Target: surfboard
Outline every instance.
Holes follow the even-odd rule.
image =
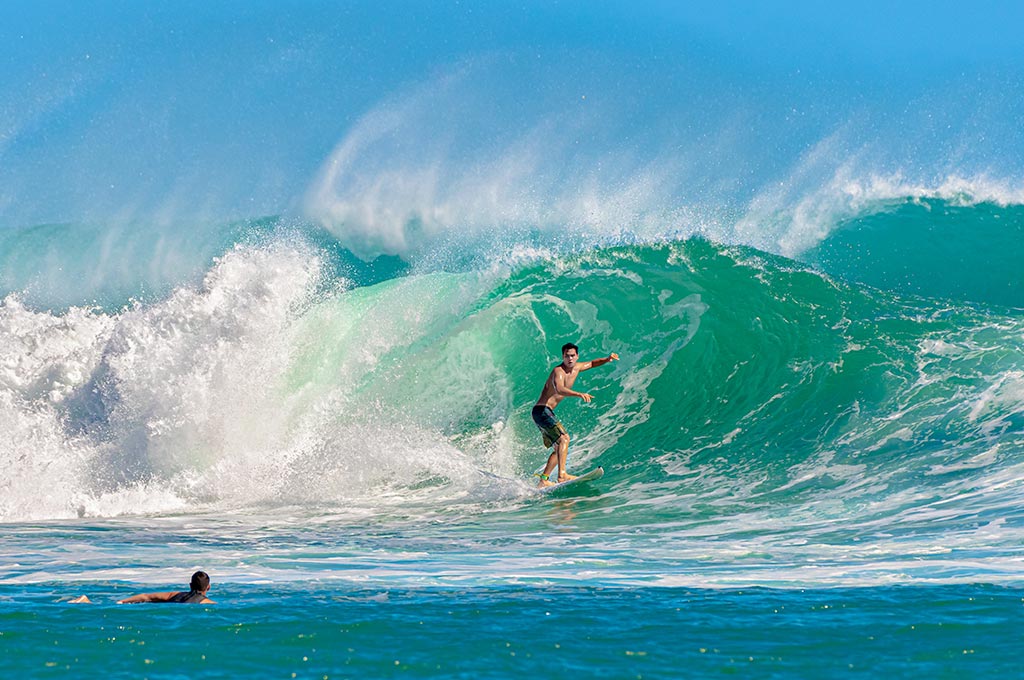
[[[554,484],[554,485],[536,488],[538,492],[546,493],[558,489],[563,489],[570,486],[576,485],[580,483],[593,481],[601,478],[604,473],[603,467],[598,467],[586,473],[568,481]]]

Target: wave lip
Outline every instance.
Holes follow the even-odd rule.
[[[990,204],[1003,207],[1024,205],[1024,183],[981,175],[970,177],[954,174],[933,182],[912,181],[901,173],[861,175],[848,166],[842,166],[826,181],[816,188],[801,187],[797,192],[786,188],[764,191],[750,203],[745,215],[736,223],[735,230],[738,242],[799,259],[853,219],[887,211],[908,202],[923,203],[938,201],[953,206],[963,207]]]

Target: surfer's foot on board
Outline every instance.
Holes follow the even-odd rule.
[[[549,474],[536,473],[535,476],[539,478],[539,482],[537,488],[543,488],[555,485],[555,482],[550,481]]]
[[[577,476],[565,473],[558,476],[558,483],[562,483],[577,478]]]

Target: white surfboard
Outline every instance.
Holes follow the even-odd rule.
[[[590,471],[573,479],[563,482],[554,484],[550,486],[538,487],[537,491],[545,493],[558,489],[563,489],[566,487],[585,482],[593,481],[601,478],[604,473],[603,467],[598,467]]]

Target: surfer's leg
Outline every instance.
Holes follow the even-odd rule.
[[[538,487],[552,486],[555,482],[550,481],[549,476],[556,466],[558,462],[558,457],[556,452],[552,452],[549,456],[539,482]]]
[[[576,478],[576,476],[568,474],[567,469],[567,456],[570,437],[567,433],[563,433],[556,442],[556,449],[558,460],[559,474],[557,478],[560,483]]]
[[[543,434],[543,442],[545,447],[555,447],[549,457],[541,477],[538,487],[552,486],[554,482],[549,479],[550,474],[559,463],[558,450],[558,442],[565,433],[565,429],[549,409],[545,409],[545,413],[539,418],[535,415],[534,420]]]

